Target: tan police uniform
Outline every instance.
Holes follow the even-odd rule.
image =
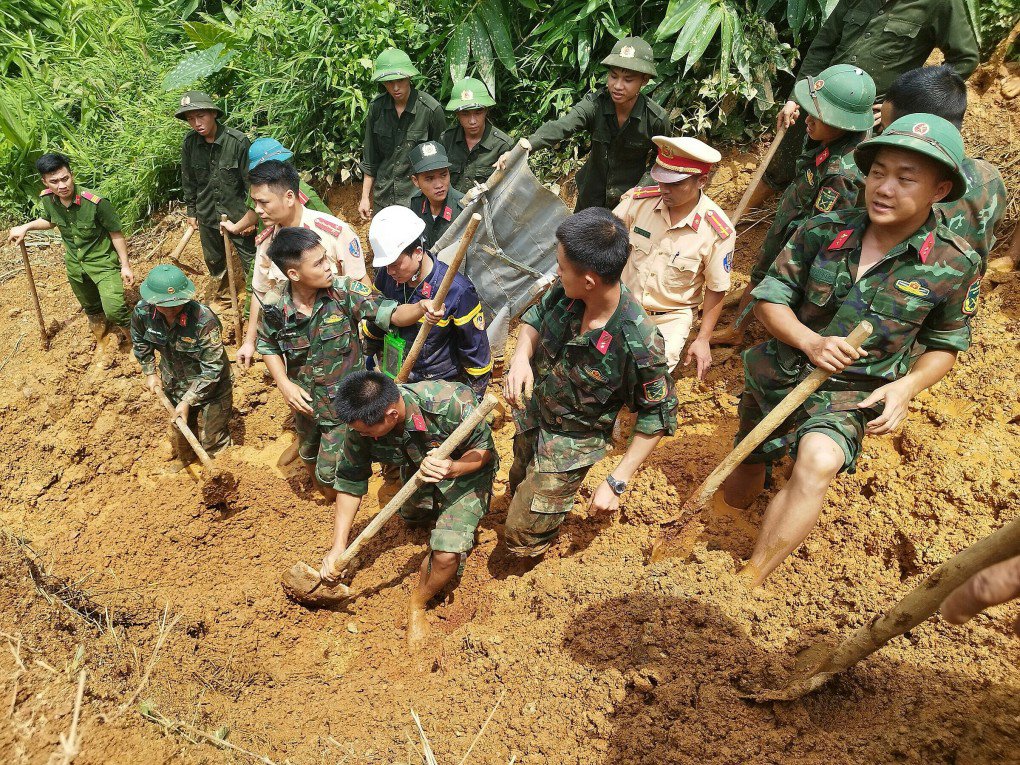
[[[735,238],[733,228],[725,213],[703,191],[695,207],[682,219],[674,223],[661,195],[660,186],[635,187],[624,194],[614,212],[628,227],[632,251],[622,275],[622,280],[664,336],[667,366],[672,370],[679,364],[704,288],[719,292],[729,291]],[[663,183],[676,183],[694,175],[706,174],[720,158],[719,153],[697,139],[656,137],[652,139],[660,149],[651,176]]]
[[[301,226],[313,230],[319,235],[334,277],[343,275],[355,280],[361,280],[367,275],[360,241],[351,226],[334,216],[302,207]],[[252,284],[253,291],[260,300],[267,302],[266,294],[270,293],[269,303],[277,302],[289,280],[269,258],[268,249],[279,227],[272,226],[267,228],[256,238],[256,254]]]

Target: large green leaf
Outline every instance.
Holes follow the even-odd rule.
[[[724,87],[729,79],[734,41],[734,28],[740,25],[739,18],[730,6],[724,4],[720,28],[720,52],[719,71],[721,83]]]
[[[470,38],[469,25],[466,19],[455,28],[447,49],[447,57],[451,79],[455,82],[466,76],[470,52]]]
[[[189,86],[198,81],[224,68],[229,61],[236,55],[236,51],[226,50],[223,43],[218,43],[212,47],[194,52],[186,56],[169,72],[163,78],[163,89],[168,92]]]
[[[684,71],[685,74],[693,65],[701,59],[722,23],[722,19],[725,14],[723,6],[719,4],[713,4],[707,16],[691,40],[690,47]]]
[[[480,16],[496,54],[503,65],[510,72],[516,74],[517,70],[516,59],[510,33],[510,21],[500,0],[481,0],[477,6],[476,13]]]
[[[206,22],[185,22],[182,27],[186,35],[200,48],[208,48],[220,43],[230,46],[235,47],[241,42],[229,27],[220,23]]]
[[[787,21],[794,34],[794,39],[799,40],[800,32],[804,25],[805,20],[807,16],[807,0],[787,0]]]
[[[662,20],[655,33],[655,40],[661,41],[671,37],[682,29],[687,21],[698,8],[708,4],[709,0],[670,0]]]
[[[471,52],[480,77],[490,93],[495,93],[495,62],[493,48],[484,24],[477,14],[473,13],[468,17]]]

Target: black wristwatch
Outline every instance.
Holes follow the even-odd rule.
[[[621,496],[627,490],[627,482],[618,480],[610,473],[606,478],[606,482],[617,496]]]

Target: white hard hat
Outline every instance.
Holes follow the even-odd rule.
[[[372,267],[384,267],[393,263],[407,247],[420,239],[425,229],[425,222],[407,207],[396,205],[385,208],[373,216],[368,235],[373,254]]]

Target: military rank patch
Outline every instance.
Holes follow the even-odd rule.
[[[420,289],[423,299],[430,299],[432,296],[432,284],[429,282],[425,282],[420,285]]]
[[[934,232],[930,232],[923,242],[919,250],[919,257],[922,263],[926,263],[927,258],[934,247]]]
[[[661,196],[661,191],[659,185],[655,185],[640,187],[636,187],[632,196],[633,199],[641,199]]]
[[[977,278],[970,286],[963,302],[962,309],[963,313],[969,316],[975,314],[978,306],[980,287],[980,278]]]
[[[650,232],[644,229],[634,225],[634,232],[646,238],[651,238]]]
[[[817,168],[819,166],[827,160],[830,155],[830,151],[828,147],[827,147],[817,155],[814,163]]]
[[[444,209],[442,216],[444,220],[448,221],[448,222],[452,220],[452,211],[451,207],[447,206]]]
[[[371,289],[366,285],[360,281],[350,280],[350,288],[352,292],[362,295],[367,296],[371,295]]]
[[[832,212],[839,198],[838,193],[830,187],[823,187],[818,194],[815,205],[816,209],[822,212]]]
[[[472,321],[473,325],[480,331],[484,331],[486,326],[483,312],[479,311],[475,316]]]
[[[897,280],[894,285],[898,290],[908,295],[919,297],[926,297],[930,292],[928,288],[916,280],[908,282],[904,280]]]
[[[700,227],[701,221],[701,214],[696,214],[691,221],[690,226],[696,233]]]
[[[265,240],[271,236],[273,231],[275,230],[275,226],[270,226],[263,230],[256,238],[256,244],[258,245],[262,244]]]
[[[659,402],[666,398],[668,387],[664,376],[651,381],[644,383],[643,387],[643,391],[645,399],[651,402]]]
[[[426,431],[426,424],[424,418],[421,414],[413,414],[412,419],[414,426],[417,431]]]
[[[102,200],[102,198],[89,192],[85,191],[86,192],[82,192],[81,197],[84,197],[85,199],[98,205]]]
[[[596,343],[596,349],[605,356],[610,346],[613,336],[605,330],[603,330]]]
[[[727,239],[733,232],[732,227],[725,221],[721,215],[714,210],[711,210],[706,213],[706,219],[709,224],[714,230],[720,239]]]
[[[315,219],[314,223],[315,227],[324,231],[334,237],[339,236],[342,231],[341,226],[325,218],[320,217]]]
[[[357,239],[353,239],[349,245],[349,252],[352,257],[358,258],[362,257],[362,253],[360,243]]]
[[[309,198],[304,192],[299,190],[297,195],[297,199],[301,205],[307,205]]]
[[[726,272],[730,273],[732,269],[733,252],[731,251],[724,256],[723,263],[723,267]]]
[[[827,248],[829,250],[837,250],[842,248],[853,234],[855,229],[847,229],[841,231]]]
[[[589,376],[599,382],[603,383],[607,382],[605,376],[597,369],[589,367],[583,367],[584,372]]]

